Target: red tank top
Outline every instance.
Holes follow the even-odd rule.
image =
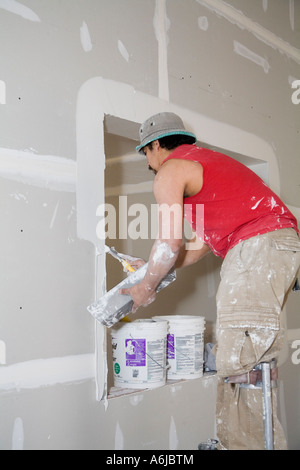
[[[232,158],[221,153],[191,145],[184,144],[177,148],[165,159],[163,163],[170,159],[184,159],[199,162],[203,168],[203,187],[195,196],[184,198],[185,216],[198,236],[209,246],[216,255],[224,258],[231,248],[241,241],[257,235],[283,228],[293,227],[299,234],[296,219],[275,193],[249,168]],[[204,205],[204,225],[202,229],[196,224],[197,204]]]

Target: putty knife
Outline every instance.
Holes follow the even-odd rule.
[[[120,262],[127,271],[132,273],[133,272],[136,270],[123,258],[121,256],[116,250],[114,247],[108,247],[106,244],[105,247],[105,251],[111,255]]]

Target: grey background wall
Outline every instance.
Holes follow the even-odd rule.
[[[96,400],[95,324],[85,308],[96,298],[96,245],[78,234],[78,182],[81,176],[84,159],[78,164],[78,98],[83,86],[91,79],[101,77],[108,91],[100,100],[109,101],[110,80],[122,88],[126,84],[146,98],[139,104],[147,117],[150,102],[159,99],[161,108],[172,106],[203,116],[208,120],[237,129],[236,146],[241,132],[259,139],[269,145],[275,156],[267,171],[279,175],[269,182],[300,218],[299,102],[296,81],[300,79],[300,4],[299,0],[141,0],[0,0],[0,206],[2,225],[0,232],[0,449],[195,449],[198,442],[214,435],[215,377],[208,377],[100,402]],[[215,321],[214,295],[218,284],[219,259],[207,257],[202,264],[179,274],[177,283],[164,292],[158,303],[138,314],[144,316],[160,313],[199,313],[205,315],[209,324]],[[281,362],[280,411],[291,448],[300,449],[300,413],[298,403],[300,388],[300,369],[298,349],[300,343],[299,294],[291,294],[286,310],[288,334]],[[106,159],[134,152],[135,141],[121,142],[117,151],[106,134]],[[124,247],[138,256],[147,256],[150,246],[148,241],[139,240]],[[117,281],[122,274],[111,259],[107,264],[108,284]],[[137,198],[151,204],[151,194],[147,191]],[[126,96],[119,94],[120,107],[127,108]],[[86,165],[89,165],[90,145],[85,145]],[[210,143],[219,138],[217,124]],[[138,182],[147,181],[146,168],[144,181],[141,167]],[[99,178],[100,189],[105,191],[103,179]],[[105,353],[96,355],[105,362]],[[89,201],[89,185],[84,194]],[[103,122],[99,115],[99,133]],[[244,155],[250,154],[246,144]]]

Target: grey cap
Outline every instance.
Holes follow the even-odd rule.
[[[157,139],[173,135],[184,135],[189,136],[194,138],[195,143],[197,139],[193,133],[186,131],[183,122],[179,116],[173,113],[167,112],[163,112],[155,115],[146,120],[141,126],[139,131],[140,141],[140,145],[136,147],[137,152],[145,146]]]

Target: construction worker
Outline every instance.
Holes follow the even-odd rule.
[[[195,146],[196,136],[186,130],[180,117],[172,113],[160,113],[145,120],[140,129],[140,144],[136,149],[145,155],[149,166],[156,174],[153,189],[158,207],[176,207],[188,220],[198,237],[202,239],[202,245],[196,249],[187,249],[182,240],[183,226],[183,217],[160,218],[158,235],[150,253],[147,272],[142,282],[128,289],[123,289],[121,293],[131,295],[134,301],[133,311],[154,301],[156,287],[171,269],[189,265],[198,261],[211,251],[223,259],[220,283],[217,294],[217,331],[216,362],[219,383],[216,413],[219,449],[265,449],[263,410],[261,391],[257,384],[262,378],[255,368],[262,362],[269,363],[278,357],[282,347],[284,330],[281,312],[289,292],[295,283],[300,263],[300,244],[296,219],[275,193],[251,170],[234,159],[220,153]],[[287,449],[287,443],[276,413],[276,391],[272,388],[274,449]],[[200,228],[196,218],[198,205],[204,205],[204,223]],[[276,378],[277,368],[272,371],[272,379]]]

